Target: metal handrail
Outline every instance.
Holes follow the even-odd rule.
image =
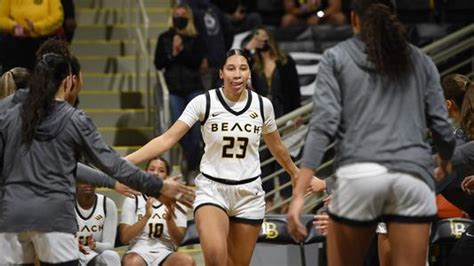
[[[439,49],[441,49],[447,45],[453,42],[456,42],[458,39],[470,34],[474,33],[474,23],[471,24],[453,33],[449,34],[449,35],[426,46],[425,46],[421,49],[424,53],[429,54],[433,52],[435,52]]]
[[[149,125],[153,123],[152,105],[153,94],[152,96],[151,81],[151,68],[150,55],[149,34],[150,20],[146,10],[145,4],[143,0],[136,0],[132,3],[133,0],[128,0],[128,12],[129,38],[136,37],[137,42],[135,45],[135,62],[134,89],[139,92],[141,85],[140,79],[142,70],[146,73],[146,84],[144,84],[146,90],[145,113],[145,119],[147,124]],[[135,16],[136,20],[135,24],[131,23],[133,9],[136,13]],[[131,8],[132,4],[138,5],[138,8],[134,9]]]

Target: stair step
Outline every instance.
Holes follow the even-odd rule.
[[[125,40],[126,41],[113,40],[109,41],[101,40],[78,40],[73,43],[71,49],[73,53],[79,58],[82,56],[106,56],[111,57],[133,55],[135,52],[136,47],[138,47],[138,42]],[[154,51],[156,44],[156,38],[150,38],[148,42],[149,51]]]
[[[79,56],[80,61],[82,69],[86,72],[108,73],[127,72],[135,72],[136,63],[135,62],[135,56]],[[145,59],[143,56],[140,61],[141,62],[139,66],[141,68]],[[153,56],[149,56],[150,64],[152,64],[153,60]],[[153,72],[154,70],[154,66],[152,66]],[[154,77],[151,78],[155,79]]]
[[[112,108],[116,109],[121,108],[143,108],[146,103],[146,94],[139,91],[137,92],[126,92],[104,91],[92,91],[84,90],[80,95],[80,107],[85,109],[90,108]]]
[[[154,134],[152,127],[140,127],[128,128],[106,127],[99,127],[98,129],[102,136],[105,140],[110,146],[142,146],[152,139]]]
[[[108,25],[88,24],[80,24],[77,28],[74,39],[77,40],[125,40],[129,39],[129,25],[123,24]],[[158,36],[159,33],[166,30],[168,27],[167,23],[160,22],[162,23],[155,23],[150,25],[149,30],[150,34]],[[133,33],[132,39],[135,39],[135,34]],[[132,26],[134,31],[135,26]]]
[[[146,125],[146,110],[142,108],[143,109],[111,109],[85,108],[83,109],[88,117],[91,118],[95,125],[101,127],[118,127],[123,128],[138,127],[142,127]]]
[[[122,91],[136,91],[142,88],[146,88],[147,76],[145,73],[140,73],[138,80],[139,81],[138,88],[135,82],[135,78],[136,74],[131,72],[111,73],[113,74],[103,73],[93,73],[83,72],[84,87],[86,87],[92,90],[99,90]],[[150,80],[157,80],[151,76]]]
[[[76,8],[128,8],[128,1],[124,0],[75,0],[74,2]],[[146,7],[167,8],[171,7],[171,1],[167,0],[143,0]],[[139,6],[136,1],[131,1],[131,7]]]
[[[130,13],[126,10],[119,8],[77,8],[76,11],[76,22],[79,24],[100,24],[109,25],[121,23],[137,23],[137,8],[132,8]],[[164,8],[161,7],[157,8],[147,8],[147,14],[151,23],[158,22],[164,22],[168,21],[170,14],[170,8]]]

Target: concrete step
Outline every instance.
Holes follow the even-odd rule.
[[[76,8],[129,8],[129,2],[132,8],[138,6],[137,1],[116,0],[75,0],[74,2]],[[146,7],[154,7],[167,8],[171,7],[171,0],[143,0]]]
[[[129,39],[129,25],[125,24],[106,25],[94,24],[81,24],[80,26],[79,24],[75,33],[75,40],[125,40]],[[158,36],[160,33],[168,28],[168,24],[165,22],[160,22],[149,25],[149,32],[151,36]],[[133,34],[132,39],[135,39],[135,34]],[[135,26],[132,25],[133,31]]]
[[[111,146],[142,146],[146,143],[153,138],[153,127],[136,127],[128,128],[106,127],[98,127],[98,129],[105,141]]]
[[[76,55],[79,59],[82,56],[96,56],[111,57],[133,55],[138,47],[138,42],[134,41],[126,40],[122,41],[118,40],[112,40],[108,41],[104,40],[78,40],[73,42],[71,49],[74,55]],[[148,42],[148,50],[153,53],[156,46],[156,38],[150,38]]]
[[[143,108],[146,104],[146,92],[139,91],[135,92],[127,92],[107,91],[99,90],[95,91],[89,90],[81,91],[80,98],[80,107],[85,109],[96,108],[107,109],[105,108],[117,109],[126,108],[124,109],[135,108]]]
[[[118,127],[125,128],[138,127],[142,127],[147,125],[146,117],[145,114],[146,110],[142,108],[140,109],[113,109],[109,108],[105,109],[99,108],[82,108],[82,102],[81,103],[80,108],[84,110],[87,116],[91,118],[95,125],[101,127]],[[80,100],[82,101],[82,95]]]
[[[136,23],[137,21],[137,8],[130,8],[131,13],[128,12],[129,9],[125,10],[118,8],[77,8],[76,11],[76,21],[79,25],[84,24],[99,24],[108,25],[128,23]],[[160,22],[164,22],[168,21],[170,14],[170,8],[147,8],[147,13],[150,23]],[[139,23],[143,23],[142,19]],[[140,20],[143,17],[139,16]]]
[[[112,74],[104,73],[95,73],[83,72],[84,87],[93,90],[99,90],[122,91],[122,92],[129,91],[136,91],[140,90],[142,91],[146,88],[147,80],[147,75],[144,73],[139,74],[138,83],[138,86],[135,82],[135,78],[136,74],[131,72],[111,73]],[[156,77],[150,77],[150,81],[156,82]]]
[[[79,56],[81,66],[84,72],[108,73],[129,72],[135,72],[136,65],[135,60],[135,56],[83,56]],[[142,68],[145,59],[143,56],[140,60],[140,68]],[[153,56],[149,56],[150,64],[153,64]],[[152,66],[153,71],[155,66]],[[156,80],[153,76],[152,78]]]
[[[120,155],[124,157],[125,156],[136,151],[137,150],[143,146],[114,146],[113,149],[117,151]]]

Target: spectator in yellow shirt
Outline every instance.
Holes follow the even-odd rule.
[[[63,20],[63,11],[60,0],[0,0],[0,31],[5,33],[1,40],[2,59],[0,57],[0,62],[5,70],[20,66],[32,69],[35,61],[35,52],[46,39],[51,36],[61,27]]]

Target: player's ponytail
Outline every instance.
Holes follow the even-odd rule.
[[[69,59],[62,55],[51,53],[49,53],[42,56],[35,66],[33,74],[30,81],[30,92],[23,105],[21,113],[22,119],[22,143],[29,145],[32,143],[36,129],[39,123],[51,108],[54,100],[54,96],[60,87],[63,81],[70,73],[71,69]]]
[[[30,73],[28,69],[20,67],[16,67],[4,73],[0,78],[0,99],[6,97],[15,92],[16,89],[21,88],[26,88],[28,81],[30,77]]]
[[[404,27],[396,16],[393,4],[388,0],[354,0],[352,4],[353,11],[359,16],[361,23],[361,39],[366,44],[367,50],[367,59],[375,65],[377,72],[390,77],[395,77],[405,73],[410,65],[410,57],[409,59],[410,50],[409,45],[406,39],[406,32]]]

